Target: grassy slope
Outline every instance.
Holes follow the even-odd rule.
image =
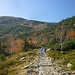
[[[18,75],[18,74],[22,75],[26,75],[25,72],[26,74],[26,69],[24,69],[24,66],[29,66],[32,61],[33,63],[33,61],[37,55],[36,52],[37,54],[36,50],[32,50],[34,51],[24,52],[18,52],[18,53],[11,56],[6,57],[6,60],[4,62],[0,62],[0,75],[4,73],[4,74],[9,75]],[[24,60],[21,60],[22,57],[26,57],[26,60],[22,61]],[[2,65],[1,66],[1,64],[2,64]],[[3,66],[3,67],[2,68],[2,66]]]
[[[61,63],[59,64],[65,65],[63,66],[67,67],[67,63],[71,63],[72,65],[73,66],[69,68],[72,70],[75,70],[75,50],[66,51],[64,55],[64,60],[61,53],[62,52],[60,52],[56,50],[51,50],[48,52],[48,56],[53,58],[57,61]]]

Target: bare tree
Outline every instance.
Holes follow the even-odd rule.
[[[63,42],[65,39],[65,35],[66,29],[65,31],[66,28],[64,22],[61,26],[60,24],[57,31],[57,36],[56,36],[58,40],[59,38],[60,43],[60,47],[62,56],[64,59],[63,50]]]

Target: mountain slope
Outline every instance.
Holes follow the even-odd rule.
[[[28,37],[34,40],[36,40],[40,42],[43,42],[47,44],[49,41],[51,44],[52,45],[56,44],[56,48],[58,43],[59,43],[60,39],[60,32],[63,31],[64,36],[63,34],[63,39],[64,37],[63,41],[68,40],[73,38],[75,34],[74,35],[75,31],[75,16],[74,16],[70,18],[68,18],[59,22],[60,23],[52,23],[37,21],[32,20],[28,20],[21,18],[11,17],[3,16],[5,17],[0,17],[0,37],[4,37],[9,34],[13,34],[18,36],[19,35],[25,35],[23,36]]]
[[[26,33],[31,34],[32,31],[32,33],[36,31],[40,31],[43,30],[43,29],[48,27],[48,25],[54,24],[56,23],[50,23],[38,21],[31,20],[27,20],[22,18],[14,17],[6,16],[2,16],[4,17],[0,17],[0,36],[2,37],[8,34],[19,34]]]
[[[25,20],[26,19],[15,17],[5,16],[1,16],[0,19],[0,24],[10,24],[18,22],[21,22]]]

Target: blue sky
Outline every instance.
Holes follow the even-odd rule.
[[[63,19],[70,17],[75,16],[75,0],[0,0],[0,16],[11,16],[20,17],[31,20],[36,20],[48,22],[58,22],[62,20]]]

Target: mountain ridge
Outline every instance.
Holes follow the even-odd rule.
[[[29,33],[29,31],[32,32],[36,30],[37,31],[44,29],[48,27],[48,25],[52,25],[56,23],[50,23],[38,21],[33,20],[29,20],[17,17],[7,16],[0,16],[0,36],[3,36],[12,32],[12,34],[16,34],[17,32],[17,34],[24,33]]]

